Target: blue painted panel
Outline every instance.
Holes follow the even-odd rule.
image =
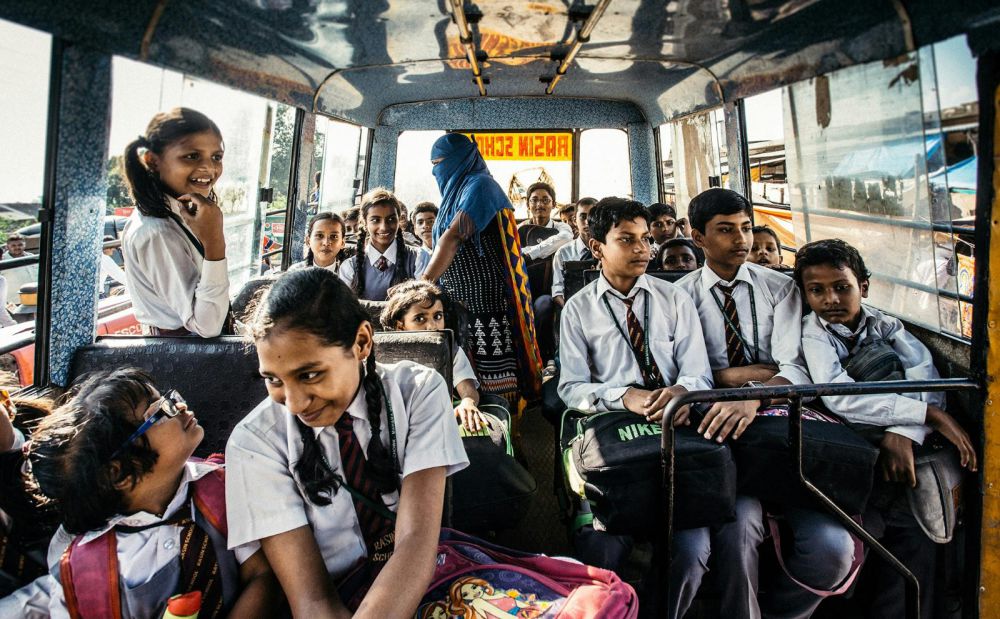
[[[50,381],[58,385],[65,385],[70,362],[76,349],[93,342],[97,313],[99,267],[107,186],[105,167],[110,121],[111,79],[111,57],[79,46],[65,48],[62,64],[53,222],[50,358]]]
[[[629,143],[629,151],[633,192],[634,199],[648,205],[658,200],[657,167],[654,137],[652,127],[646,123],[632,123],[628,125]]]

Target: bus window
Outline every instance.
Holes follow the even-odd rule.
[[[673,202],[679,217],[686,217],[688,201],[701,192],[711,187],[724,185],[726,169],[726,146],[724,117],[721,107],[687,116],[659,127],[661,144],[661,170],[665,192],[674,196]],[[664,135],[670,133],[670,138],[665,140]]]
[[[262,179],[262,157],[267,156],[268,144],[264,143],[270,103],[265,99],[174,72],[116,57],[113,63],[113,93],[109,167],[113,171],[108,183],[115,183],[114,191],[121,193],[123,180],[120,174],[120,161],[125,145],[143,133],[149,120],[156,112],[178,106],[192,107],[208,115],[219,127],[223,135],[226,151],[224,173],[215,187],[225,218],[225,231],[231,293],[235,294],[249,278],[259,272],[261,248],[254,243],[257,222],[258,192]],[[118,207],[108,203],[109,214],[129,215],[133,205]]]
[[[364,142],[362,138],[367,132],[356,125],[320,116],[316,120],[316,162],[313,168],[321,171],[321,183],[317,192],[315,187],[310,188],[310,203],[317,212],[332,211],[339,213],[354,205],[356,197],[360,193],[360,184],[356,186],[354,182],[362,180],[357,174],[359,158]]]
[[[406,205],[413,205],[426,200],[438,205],[440,201],[440,192],[433,174],[433,167],[430,161],[430,155],[433,144],[445,131],[404,131],[398,137],[394,186],[394,192]]]
[[[33,374],[33,346],[18,347],[18,341],[30,340],[35,324],[39,267],[36,255],[48,249],[39,246],[41,224],[35,223],[42,204],[46,143],[51,37],[47,34],[0,20],[0,131],[9,147],[0,150],[0,246],[3,261],[0,265],[0,289],[3,305],[0,309],[0,346],[5,347],[0,359],[0,370],[14,374],[12,378],[0,377],[0,386],[7,387],[10,383],[31,384]],[[36,256],[19,265],[7,261],[29,255]]]
[[[752,200],[754,208],[754,221],[756,225],[766,225],[776,232],[783,247],[783,265],[792,266],[794,261],[793,249],[796,245],[787,185],[782,104],[782,91],[778,89],[744,100]]]
[[[673,164],[673,138],[674,132],[672,123],[661,125],[656,129],[659,141],[659,150],[661,182],[661,202],[672,206],[676,206],[676,188]]]
[[[973,263],[966,246],[971,242],[972,203],[966,196],[974,195],[975,163],[968,136],[974,134],[975,114],[974,64],[963,42],[949,41],[890,61],[855,66],[787,87],[784,98],[789,188],[798,242],[838,237],[858,247],[873,275],[869,303],[902,317],[952,334],[971,335],[971,304],[959,304],[960,294],[971,295]]]
[[[632,191],[628,135],[625,131],[617,129],[590,129],[581,131],[579,159],[579,197],[593,197],[598,199],[609,196],[631,197]],[[566,201],[562,195],[560,201]]]

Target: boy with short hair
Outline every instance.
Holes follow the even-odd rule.
[[[783,258],[780,241],[775,231],[767,225],[761,225],[752,227],[753,241],[747,260],[752,263],[774,269],[782,269]]]
[[[692,199],[688,211],[693,241],[705,254],[705,266],[684,277],[677,284],[691,295],[700,316],[716,387],[749,387],[811,383],[801,351],[801,298],[795,283],[785,275],[746,261],[752,241],[752,206],[744,196],[727,189],[711,188]],[[848,532],[829,516],[809,509],[789,509],[783,514],[795,537],[794,551],[785,564],[799,580],[814,588],[832,590],[847,577],[853,562],[854,544]],[[714,403],[697,427],[699,432],[720,442],[731,436],[736,441],[756,418],[757,410],[767,403],[756,401]],[[762,605],[765,616],[778,611],[782,617],[809,617],[823,599],[798,585],[782,573]],[[756,589],[757,547],[765,535],[759,500],[741,496],[736,504],[746,524],[741,559]]]
[[[570,203],[559,208],[558,213],[560,221],[570,226],[573,232],[574,239],[576,239],[578,235],[578,230],[576,224],[576,204]]]
[[[794,277],[812,311],[802,318],[803,352],[811,375],[817,383],[855,383],[845,368],[850,358],[865,345],[881,341],[889,343],[901,362],[907,380],[940,379],[928,349],[906,330],[898,319],[861,303],[868,296],[870,274],[859,252],[841,239],[827,239],[806,244],[797,251]],[[920,583],[922,617],[930,617],[933,612],[935,547],[918,526],[903,492],[904,486],[916,486],[913,445],[922,443],[933,427],[958,448],[962,465],[976,471],[976,455],[968,435],[943,408],[946,400],[944,392],[824,396],[823,401],[828,408],[850,422],[886,428],[881,444],[882,479],[893,483],[888,488],[890,507],[865,516],[866,525],[870,528],[876,518],[884,521],[883,544],[915,574]],[[873,555],[866,567],[866,574],[874,571],[875,593],[871,608],[875,616],[902,616],[905,612],[904,580],[889,566]]]
[[[589,213],[597,203],[597,199],[586,197],[579,200],[574,207],[575,217],[574,228],[578,233],[577,238],[571,243],[560,248],[557,252],[553,262],[552,298],[560,307],[564,305],[564,289],[565,277],[564,266],[566,262],[594,260],[594,257],[589,247],[590,235],[590,230],[588,222]]]
[[[711,376],[697,313],[689,297],[675,285],[644,274],[649,252],[648,211],[638,202],[617,198],[604,198],[589,211],[590,250],[602,263],[601,275],[566,302],[562,315],[560,359],[563,363],[558,392],[565,405],[589,412],[626,409],[654,423],[662,418],[663,409],[671,398],[686,391],[711,388]],[[720,526],[681,530],[674,533],[670,566],[670,598],[667,602],[669,617],[682,617],[698,591],[711,551],[721,555],[738,552],[741,545],[738,522]],[[751,617],[746,600],[754,594],[739,562],[720,555],[717,567],[723,587],[723,615],[729,617]],[[630,545],[629,538],[597,533],[608,546]],[[614,569],[621,556],[607,556],[607,567]],[[685,424],[688,411],[686,406],[674,421]]]
[[[422,249],[429,253],[433,251],[433,227],[439,210],[437,206],[430,202],[425,201],[417,204],[411,216],[412,218],[414,232],[422,241]]]
[[[672,206],[661,203],[654,203],[649,206],[650,221],[649,231],[653,241],[657,247],[661,246],[666,241],[677,237],[677,223],[676,210]]]

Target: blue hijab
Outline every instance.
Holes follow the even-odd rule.
[[[435,244],[461,211],[470,217],[477,229],[473,239],[479,248],[479,235],[495,218],[497,214],[511,205],[506,195],[491,175],[474,141],[459,133],[449,133],[438,139],[432,147],[431,160],[444,158],[432,169],[442,196],[439,212],[434,224],[433,235]]]

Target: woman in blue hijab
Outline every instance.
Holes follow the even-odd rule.
[[[506,397],[514,411],[521,410],[518,400],[533,401],[539,397],[541,385],[541,362],[535,337],[531,296],[511,205],[506,195],[490,174],[474,142],[461,133],[449,133],[438,139],[431,150],[433,172],[442,195],[440,209],[434,225],[434,252],[424,274],[425,279],[439,282],[452,298],[461,301],[470,313],[466,351],[472,360],[483,391]]]

